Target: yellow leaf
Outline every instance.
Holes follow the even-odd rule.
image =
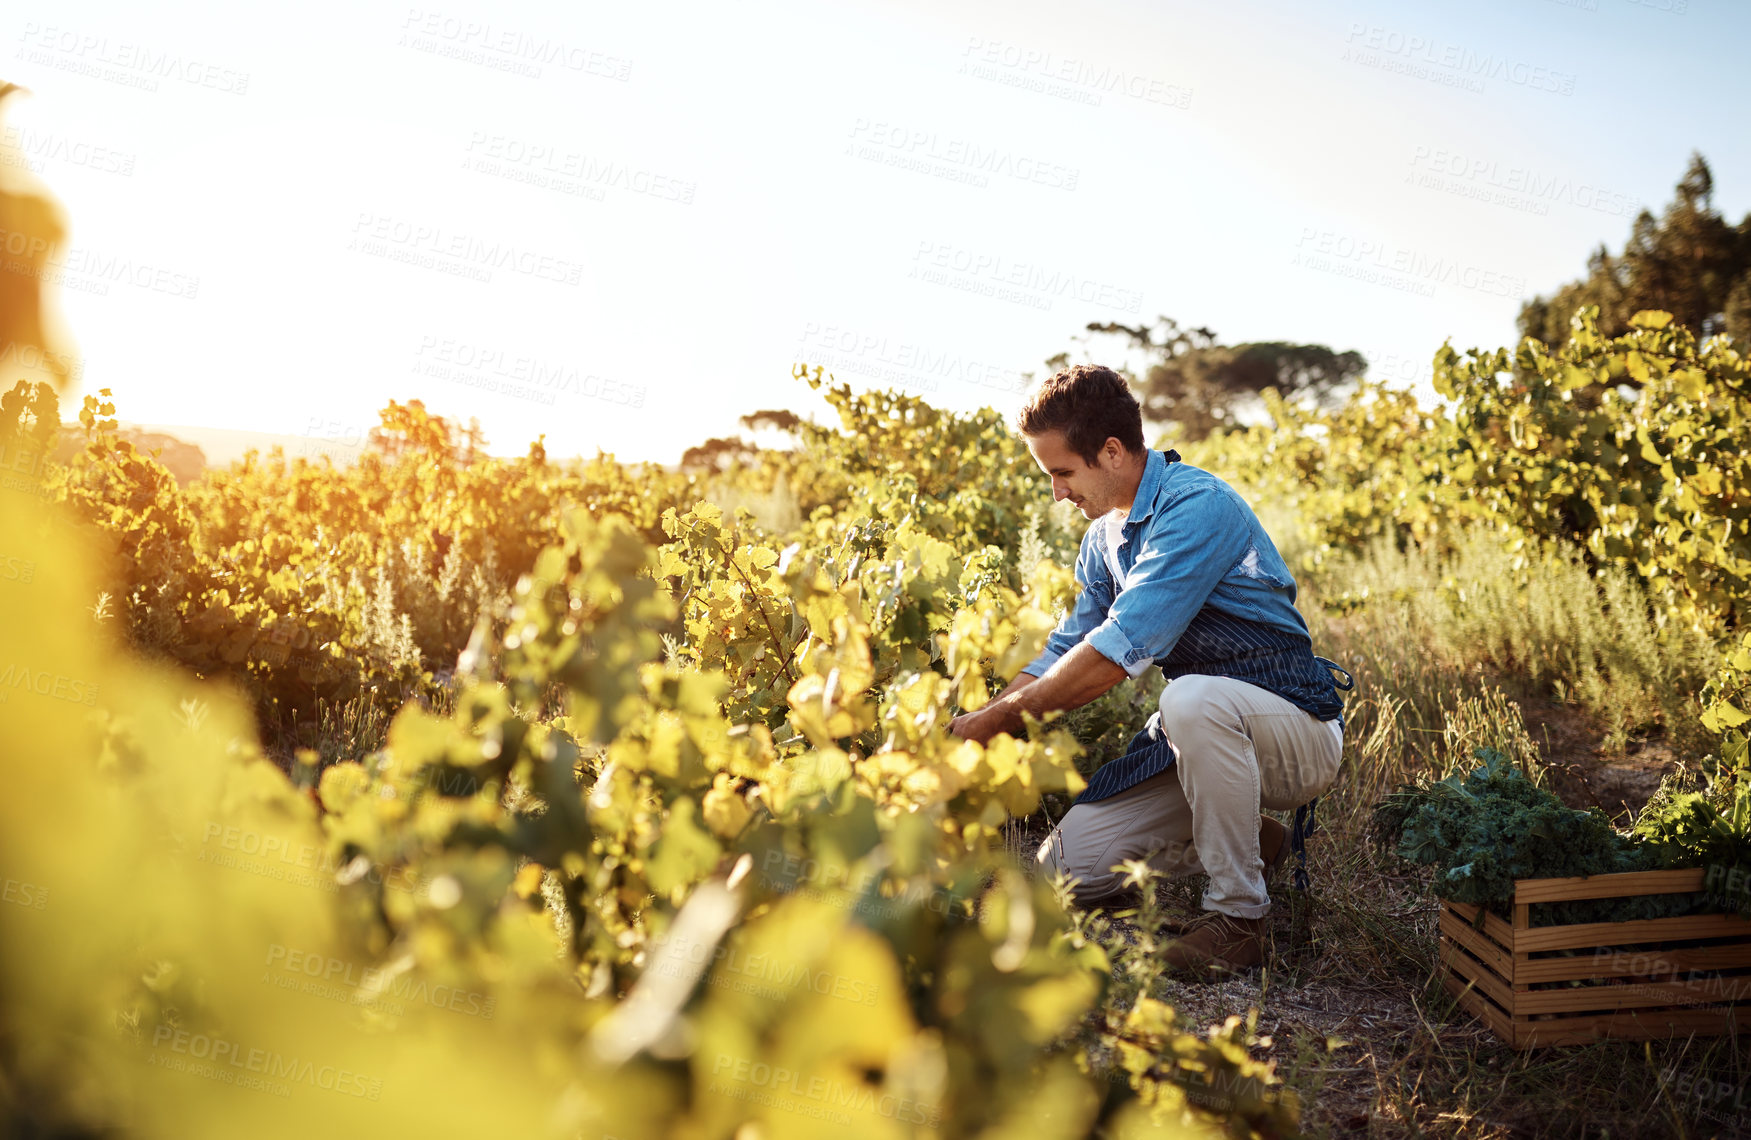
[[[713,786],[706,794],[702,803],[702,815],[707,826],[719,836],[728,839],[739,833],[752,815],[752,811],[744,797],[735,791],[736,779],[721,772],[715,779]]]
[[[528,863],[519,869],[513,882],[513,891],[519,898],[527,899],[533,896],[540,888],[544,870],[540,864]]]
[[[647,862],[647,875],[652,887],[661,893],[673,897],[675,893],[699,881],[713,869],[723,851],[716,840],[696,823],[696,809],[692,800],[683,797],[673,804],[654,856]]]
[[[330,813],[341,814],[365,791],[369,784],[369,777],[364,768],[355,762],[341,762],[323,771],[319,784],[319,796],[325,809]]]
[[[1720,731],[1724,728],[1736,728],[1751,721],[1751,716],[1730,702],[1722,700],[1712,705],[1703,718],[1704,724],[1712,731]]]

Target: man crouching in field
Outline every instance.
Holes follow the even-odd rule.
[[[951,732],[980,743],[999,733],[1023,734],[1023,710],[1037,716],[1081,706],[1157,664],[1168,678],[1158,710],[1124,756],[1103,766],[1038,852],[1043,867],[1075,877],[1074,898],[1082,906],[1111,901],[1127,892],[1119,862],[1139,859],[1172,877],[1204,871],[1210,881],[1201,901],[1207,916],[1166,950],[1170,966],[1201,974],[1260,964],[1270,902],[1264,878],[1284,857],[1285,828],[1259,812],[1298,807],[1324,792],[1337,776],[1342,748],[1341,700],[1326,661],[1313,656],[1308,628],[1294,605],[1296,585],[1273,543],[1241,496],[1215,475],[1144,447],[1140,408],[1122,376],[1107,368],[1080,364],[1051,378],[1020,414],[1019,428],[1035,461],[1051,478],[1055,501],[1069,497],[1090,521],[1074,567],[1081,593],[1037,657],[987,706],[954,719]]]

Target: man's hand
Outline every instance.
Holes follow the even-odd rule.
[[[951,733],[961,738],[983,744],[993,736],[1004,730],[1000,722],[992,718],[993,706],[989,704],[978,711],[960,714],[953,719],[949,727]]]
[[[1060,659],[1038,680],[1027,674],[1021,674],[996,698],[979,710],[958,716],[951,722],[950,731],[961,738],[983,743],[1002,732],[1020,736],[1024,727],[1022,712],[1027,711],[1042,721],[1048,712],[1079,707],[1099,697],[1127,677],[1125,670],[1085,643],[1080,643]]]
[[[999,703],[1011,698],[1038,679],[1035,675],[1023,672],[1019,674],[990,702],[979,710],[962,714],[953,718],[948,730],[955,736],[982,744],[1005,729],[1003,723],[991,715]]]

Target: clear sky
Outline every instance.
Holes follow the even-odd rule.
[[[1477,0],[1473,2],[804,3],[781,0],[591,4],[315,0],[297,5],[21,0],[0,17],[5,77],[34,90],[12,106],[13,136],[74,219],[63,297],[91,388],[111,387],[125,421],[340,435],[360,430],[388,398],[420,398],[441,414],[478,417],[496,453],[517,453],[543,432],[550,452],[667,461],[758,407],[825,411],[790,365],[819,362],[855,386],[898,386],[951,408],[1018,407],[1021,379],[1094,320],[1209,325],[1226,341],[1297,340],[1363,351],[1380,377],[1424,387],[1435,348],[1510,345],[1520,299],[1577,276],[1601,241],[1620,249],[1637,208],[1664,206],[1693,148],[1712,164],[1720,209],[1735,222],[1751,207],[1751,82],[1743,65],[1751,8],[1740,0]]]

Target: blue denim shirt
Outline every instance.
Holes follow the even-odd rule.
[[[1038,677],[1082,640],[1135,677],[1158,665],[1169,678],[1195,673],[1236,677],[1278,694],[1321,720],[1341,719],[1342,702],[1326,661],[1313,655],[1308,627],[1295,605],[1296,585],[1289,570],[1248,504],[1228,484],[1209,472],[1178,461],[1177,453],[1150,451],[1122,535],[1116,575],[1108,563],[1103,532],[1108,520],[1096,519],[1084,534],[1074,572],[1082,588],[1071,610],[1048,637],[1044,650],[1022,671]],[[1173,760],[1168,748],[1157,749],[1165,762],[1102,768],[1081,800],[1104,798],[1164,769]]]

